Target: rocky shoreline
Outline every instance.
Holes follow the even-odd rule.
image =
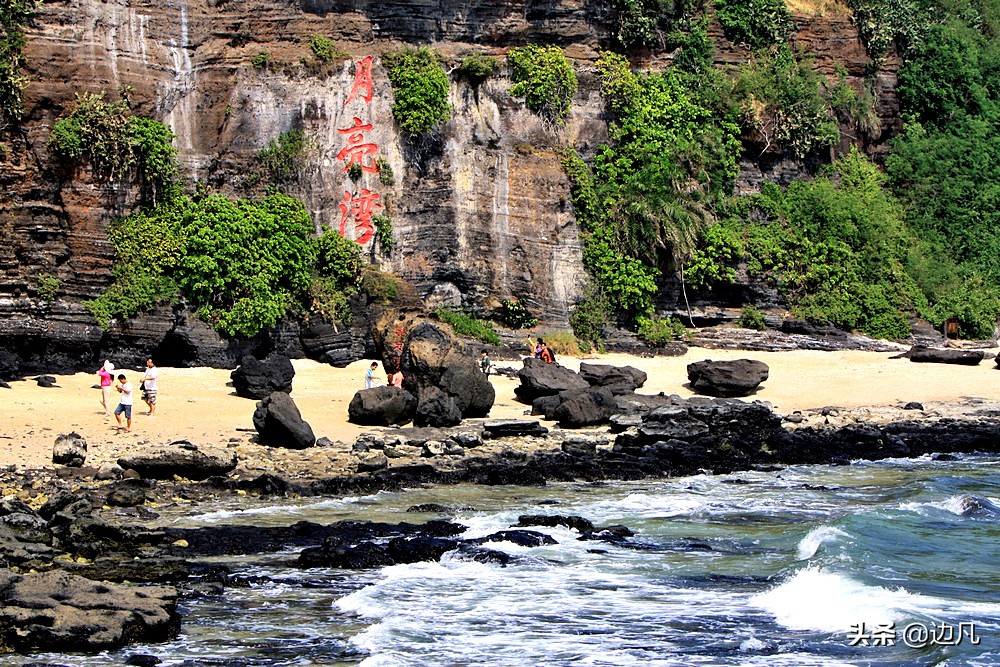
[[[226,586],[239,585],[239,570],[200,561],[206,556],[232,556],[294,548],[301,553],[292,565],[361,568],[430,559],[456,549],[465,557],[503,565],[506,555],[489,548],[490,538],[467,544],[459,536],[463,528],[447,521],[392,525],[350,521],[326,525],[303,522],[286,527],[230,526],[184,529],[159,526],[157,511],[170,505],[217,502],[233,496],[288,497],[357,495],[436,484],[543,485],[547,483],[653,479],[707,472],[722,474],[750,470],[772,470],[792,464],[849,464],[852,460],[1000,452],[1000,406],[972,400],[960,405],[846,411],[832,407],[780,416],[765,403],[722,398],[690,398],[660,395],[632,400],[634,413],[617,415],[609,426],[571,430],[544,426],[536,420],[472,420],[450,429],[387,428],[358,438],[354,449],[360,463],[373,457],[400,459],[400,464],[322,479],[284,472],[279,457],[272,471],[252,478],[216,474],[197,482],[161,473],[158,480],[132,473],[120,480],[97,480],[93,469],[60,467],[46,470],[6,470],[0,474],[0,651],[29,652],[39,650],[99,650],[131,643],[159,641],[175,635],[180,622],[176,601],[188,595],[223,594]],[[575,522],[582,539],[628,540],[627,527],[587,528],[582,518],[534,520]],[[511,533],[493,538],[533,543],[545,536],[513,527]],[[417,510],[446,518],[452,510],[437,506]]]

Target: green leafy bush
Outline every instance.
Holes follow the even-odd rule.
[[[361,255],[361,247],[355,242],[347,239],[335,231],[324,228],[323,232],[316,240],[317,249],[316,266],[317,272],[321,277],[331,279],[335,287],[342,288],[357,285],[361,278],[364,262]]]
[[[361,164],[357,162],[352,162],[348,167],[347,172],[349,177],[352,181],[356,182],[360,181],[363,176],[363,168]]]
[[[376,167],[378,171],[380,181],[383,185],[390,186],[394,186],[396,181],[391,164],[386,159],[380,156],[376,160]]]
[[[379,214],[372,217],[372,221],[375,228],[375,238],[382,251],[387,255],[391,255],[394,247],[392,219],[388,216]]]
[[[263,50],[251,59],[251,64],[256,70],[261,71],[269,69],[273,62],[270,51]]]
[[[767,326],[763,313],[752,304],[744,304],[741,315],[736,323],[739,327],[761,331],[765,330]]]
[[[865,45],[867,52],[875,67],[880,67],[893,44],[898,43],[904,51],[908,46],[919,43],[926,24],[926,19],[914,0],[847,0],[852,12],[852,19]]]
[[[313,34],[309,43],[309,47],[317,61],[324,64],[332,62],[335,57],[341,57],[345,55],[342,51],[337,50],[332,40],[325,36],[318,34]]]
[[[435,315],[443,322],[449,324],[457,335],[476,339],[488,344],[499,346],[502,341],[490,322],[474,318],[468,314],[445,308],[441,308],[435,311]]]
[[[115,223],[108,234],[117,252],[112,285],[102,296],[86,305],[104,327],[112,317],[128,318],[160,301],[180,295],[197,308],[200,316],[225,333],[251,336],[276,323],[292,305],[301,302],[310,286],[317,247],[311,236],[312,221],[300,201],[277,192],[258,202],[230,200],[218,194],[195,200],[178,196],[148,211],[140,211]]]
[[[448,101],[449,89],[449,80],[442,68],[436,53],[426,47],[417,50],[407,49],[383,54],[382,61],[392,85],[394,100],[392,109],[394,117],[404,131],[412,135],[427,134],[449,120],[451,113],[451,108]]]
[[[283,184],[297,181],[305,169],[308,160],[315,148],[314,142],[307,138],[303,130],[288,130],[281,133],[257,154],[257,160],[264,170],[268,179],[272,183]]]
[[[530,45],[512,49],[507,54],[507,59],[512,68],[511,77],[514,84],[510,90],[512,96],[525,98],[528,107],[549,121],[563,125],[569,114],[573,98],[577,91],[577,78],[572,66],[561,49],[556,46],[545,46]]]
[[[21,69],[24,63],[23,50],[26,43],[24,31],[29,18],[37,6],[36,0],[4,0],[0,5],[0,130],[9,122],[18,122],[23,112],[23,91],[28,79],[21,74]]]
[[[61,286],[61,280],[49,274],[40,274],[37,279],[36,293],[39,299],[43,301],[50,302],[54,300]]]
[[[814,150],[832,145],[839,141],[839,127],[829,103],[823,95],[823,81],[814,70],[810,59],[797,60],[790,49],[784,48],[774,53],[760,54],[741,68],[735,88],[736,98],[741,99],[744,122],[753,130],[766,150],[774,143],[788,148],[800,157],[804,157]]]
[[[537,318],[533,317],[521,300],[517,299],[503,299],[501,302],[502,318],[505,324],[515,329],[524,329],[534,327],[537,323]]]
[[[176,151],[172,144],[174,133],[158,121],[132,115],[125,101],[105,102],[103,94],[84,94],[76,96],[76,106],[69,114],[56,122],[50,135],[48,145],[56,155],[72,163],[89,162],[96,175],[114,179],[137,178],[145,204],[154,205],[170,196],[177,176]]]
[[[686,327],[678,320],[674,318],[657,318],[641,317],[637,319],[638,331],[638,336],[646,342],[654,345],[667,343],[676,340],[684,340],[688,334]]]
[[[571,311],[570,322],[573,332],[578,339],[597,345],[603,340],[603,330],[610,322],[612,307],[607,297],[597,285],[590,283],[585,289],[582,298]]]
[[[361,289],[373,302],[387,303],[393,301],[398,296],[399,284],[397,280],[394,276],[384,273],[376,266],[369,265],[364,268],[361,281]]]
[[[466,78],[474,85],[479,85],[494,74],[499,69],[499,61],[495,57],[481,53],[477,53],[463,58],[457,69],[458,73]]]
[[[754,51],[785,43],[796,28],[784,0],[715,0],[716,15],[727,38],[734,43],[743,44]]]

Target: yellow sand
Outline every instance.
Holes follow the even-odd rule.
[[[137,389],[132,433],[117,432],[114,417],[103,414],[96,373],[58,376],[59,388],[40,388],[32,380],[12,383],[13,389],[0,389],[0,466],[16,465],[31,467],[50,465],[53,442],[57,434],[76,430],[89,442],[88,466],[114,460],[121,453],[146,443],[159,444],[182,438],[200,444],[225,446],[234,438],[245,448],[252,434],[254,401],[237,397],[227,385],[230,371],[204,368],[186,369],[160,368],[158,410],[155,417],[148,417],[138,395],[139,370],[127,372]],[[697,360],[750,358],[761,360],[770,366],[770,378],[753,398],[768,401],[781,413],[826,406],[895,406],[908,401],[960,401],[964,396],[1000,401],[1000,374],[989,360],[976,367],[913,363],[905,359],[889,359],[889,353],[804,351],[769,353],[692,348],[684,357],[648,359],[622,355],[583,358],[586,362],[636,366],[650,376],[641,393],[667,392],[688,396],[686,365]],[[363,376],[369,362],[359,361],[342,370],[307,360],[296,360],[293,399],[317,435],[350,444],[359,433],[374,429],[347,424],[347,407],[355,392],[363,386]],[[514,401],[515,379],[493,376],[498,399],[490,417],[520,417],[527,406]],[[561,357],[559,362],[576,370],[581,360]],[[521,367],[517,362],[498,362],[502,366]]]

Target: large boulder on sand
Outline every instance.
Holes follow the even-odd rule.
[[[88,445],[86,440],[79,434],[75,432],[67,434],[61,434],[56,438],[53,449],[53,463],[70,467],[81,467],[84,463],[86,459]]]
[[[21,653],[36,651],[95,651],[116,649],[131,643],[147,643],[167,640],[177,635],[181,619],[176,610],[177,592],[175,588],[162,586],[130,586],[92,580],[60,571],[52,571],[39,574],[16,574],[7,569],[0,569],[0,646]]]
[[[398,387],[392,386],[380,386],[374,388],[359,390],[352,399],[348,409],[348,421],[355,424],[375,426],[386,426],[407,424],[412,419],[417,407],[417,399],[410,393]]]
[[[227,474],[237,466],[237,459],[235,453],[211,447],[201,447],[185,440],[179,440],[164,446],[156,446],[121,457],[117,462],[124,469],[134,470],[146,479],[172,479],[176,476],[194,480],[202,480],[214,476]]]
[[[747,396],[754,392],[759,385],[768,378],[769,368],[764,362],[747,359],[728,361],[716,361],[708,360],[692,363],[687,366],[687,373],[691,385],[697,392],[713,396],[728,397]]]
[[[274,392],[291,393],[295,371],[289,358],[281,354],[273,353],[261,360],[251,355],[245,355],[240,362],[240,366],[231,373],[231,377],[235,391],[241,397],[259,400],[264,399]]]
[[[461,423],[462,415],[452,396],[435,387],[430,387],[422,392],[414,420],[415,425],[419,427],[429,426],[437,428],[455,426]]]
[[[642,387],[647,379],[647,373],[631,366],[618,367],[610,365],[581,362],[579,375],[591,385],[600,387],[611,386],[631,386],[633,390]]]
[[[938,349],[915,344],[909,351],[897,357],[908,357],[912,362],[927,363],[939,363],[976,366],[985,358],[985,350]]]
[[[309,424],[303,420],[297,407],[289,395],[282,392],[275,392],[258,403],[253,416],[253,422],[258,433],[259,441],[263,444],[294,449],[303,449],[315,445],[316,438]]]
[[[550,364],[538,359],[529,357],[523,360],[523,368],[517,372],[521,383],[515,390],[515,394],[523,401],[531,402],[540,397],[558,394],[564,391],[575,389],[586,389],[591,385],[579,375],[571,370],[554,363]]]
[[[495,391],[487,376],[481,372],[476,359],[460,341],[440,324],[419,318],[408,323],[394,326],[388,335],[398,337],[400,341],[390,343],[401,346],[399,361],[404,377],[404,387],[414,392],[419,402],[424,400],[424,394],[434,387],[449,395],[454,401],[463,418],[487,416],[495,400]],[[387,341],[383,340],[383,350]]]
[[[572,390],[560,394],[561,402],[552,413],[552,417],[558,421],[560,426],[567,428],[576,428],[604,423],[616,412],[617,406],[614,394],[606,387],[593,387],[583,390]]]

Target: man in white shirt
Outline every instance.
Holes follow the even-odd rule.
[[[124,374],[119,374],[117,378],[119,383],[115,388],[121,394],[120,398],[120,402],[115,411],[115,414],[119,429],[123,428],[121,416],[123,412],[126,416],[127,424],[124,428],[125,432],[130,432],[132,421],[132,409],[133,405],[132,386]]]
[[[148,405],[148,416],[154,416],[156,409],[156,399],[158,388],[157,380],[158,374],[158,370],[155,366],[153,360],[149,358],[146,363],[147,367],[142,382],[142,400]]]

